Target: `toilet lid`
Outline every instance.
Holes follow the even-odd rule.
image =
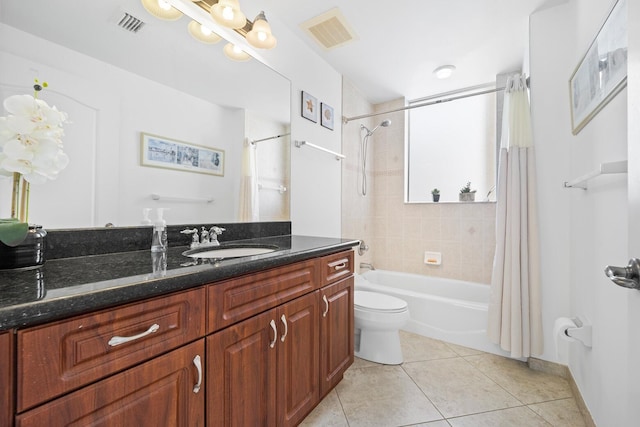
[[[374,292],[362,291],[354,291],[354,305],[359,309],[373,311],[396,312],[401,312],[406,310],[408,305],[405,300],[388,295]]]

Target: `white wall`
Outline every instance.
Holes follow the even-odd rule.
[[[588,190],[562,189],[562,182],[595,170],[601,162],[627,159],[626,89],[622,91],[576,136],[572,136],[569,112],[568,79],[600,27],[611,6],[609,1],[576,1],[534,14],[531,18],[531,60],[532,110],[538,166],[543,173],[539,173],[540,219],[543,284],[543,310],[545,333],[545,360],[557,360],[551,331],[554,319],[559,316],[583,316],[593,324],[593,348],[589,349],[576,342],[561,349],[569,352],[568,364],[584,399],[597,425],[633,426],[638,421],[631,418],[632,409],[623,394],[634,386],[628,383],[627,371],[633,362],[627,359],[629,333],[627,306],[628,291],[614,286],[602,273],[606,265],[627,260],[627,188],[625,175],[602,176],[590,181]]]

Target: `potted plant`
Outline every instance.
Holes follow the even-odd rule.
[[[472,190],[471,188],[471,184],[472,183],[468,182],[465,186],[461,188],[459,196],[459,201],[463,202],[464,201],[473,201],[475,200],[475,196],[476,190]]]
[[[40,83],[36,78],[34,86],[34,95],[13,95],[5,99],[3,103],[4,108],[9,114],[0,119],[0,174],[12,178],[12,185],[10,218],[0,219],[0,269],[36,267],[44,263],[44,253],[46,232],[40,225],[31,225],[28,220],[30,183],[39,184],[56,178],[59,172],[67,166],[69,160],[62,148],[63,124],[67,119],[67,115],[48,105],[45,101],[38,99],[38,92],[47,86],[46,82]]]
[[[438,202],[440,198],[440,193],[439,189],[435,188],[431,191],[433,202]]]

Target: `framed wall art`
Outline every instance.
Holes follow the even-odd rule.
[[[626,86],[627,74],[627,13],[626,0],[617,0],[602,26],[570,78],[569,84],[571,107],[572,131],[575,136],[598,112]]]
[[[301,116],[317,124],[318,110],[318,106],[317,99],[306,92],[302,90],[301,109]]]
[[[334,128],[334,109],[330,106],[325,103],[321,103],[321,125],[326,128],[333,130]]]
[[[168,138],[145,133],[141,133],[141,165],[146,166],[179,170],[184,171],[201,173],[220,176],[224,175],[224,160],[225,155],[224,150],[208,147],[200,146]]]

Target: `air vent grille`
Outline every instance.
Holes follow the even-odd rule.
[[[117,23],[117,25],[129,32],[136,33],[142,29],[145,24],[143,21],[128,13],[124,12],[124,13]]]
[[[357,37],[338,8],[335,8],[327,12],[311,19],[301,24],[301,28],[307,32],[320,46],[327,50],[333,49],[345,45],[345,44],[357,39]]]

